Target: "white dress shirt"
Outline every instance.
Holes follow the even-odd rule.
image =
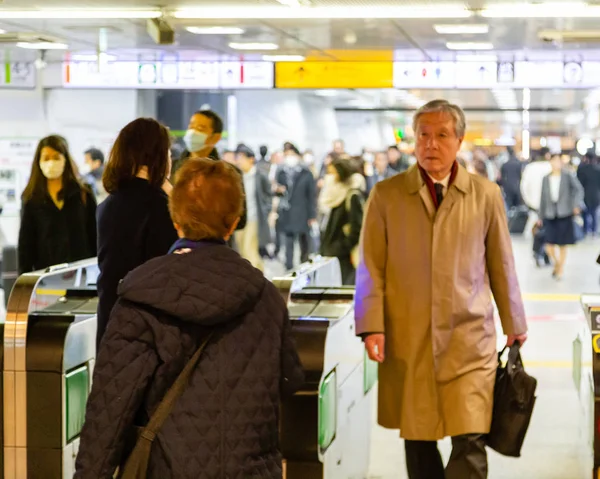
[[[550,197],[553,203],[558,203],[559,198],[562,175],[557,175],[551,174],[549,178]]]
[[[443,196],[445,197],[448,191],[450,178],[451,177],[451,173],[450,172],[445,178],[440,181],[436,180],[432,176],[428,174],[429,178],[433,181],[434,185],[438,183],[443,185]]]

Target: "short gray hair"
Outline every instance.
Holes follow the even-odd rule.
[[[458,106],[442,99],[436,99],[425,104],[417,110],[413,118],[413,129],[416,134],[419,118],[423,115],[429,113],[447,113],[453,118],[454,122],[456,136],[460,138],[464,137],[466,130],[466,119],[463,110]]]

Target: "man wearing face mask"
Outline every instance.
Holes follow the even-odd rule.
[[[171,177],[174,177],[176,172],[188,158],[207,158],[217,161],[222,161],[216,147],[222,137],[224,127],[223,122],[218,114],[210,110],[202,110],[194,113],[189,122],[188,129],[183,139],[186,149],[179,160],[174,162]],[[242,216],[237,228],[239,230],[243,229],[246,225],[246,204],[244,201],[244,208]],[[240,175],[243,178],[243,173],[236,165],[232,165]]]
[[[276,181],[278,185],[276,191],[281,197],[278,209],[278,225],[281,232],[286,236],[286,267],[289,271],[294,265],[294,249],[297,238],[300,244],[301,262],[308,262],[311,226],[316,223],[316,185],[314,177],[306,165],[301,163],[301,156],[297,148],[291,144],[285,144],[284,149],[284,166],[278,172]]]

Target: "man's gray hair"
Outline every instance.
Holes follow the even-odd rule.
[[[432,101],[431,101],[419,108],[416,112],[413,118],[413,129],[416,134],[419,118],[423,115],[429,113],[448,113],[453,118],[455,127],[455,133],[458,138],[463,138],[466,131],[466,119],[463,110],[458,106],[442,99],[437,99]]]

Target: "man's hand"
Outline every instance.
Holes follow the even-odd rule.
[[[524,334],[516,335],[508,335],[507,342],[507,347],[511,347],[517,340],[519,342],[521,346],[525,343],[528,337],[527,333],[522,333]]]
[[[581,213],[581,209],[577,207],[575,208],[574,208],[573,212],[575,216],[579,215]]]
[[[383,362],[385,358],[385,335],[381,333],[368,335],[364,340],[365,345],[368,355],[370,359],[379,363]]]

